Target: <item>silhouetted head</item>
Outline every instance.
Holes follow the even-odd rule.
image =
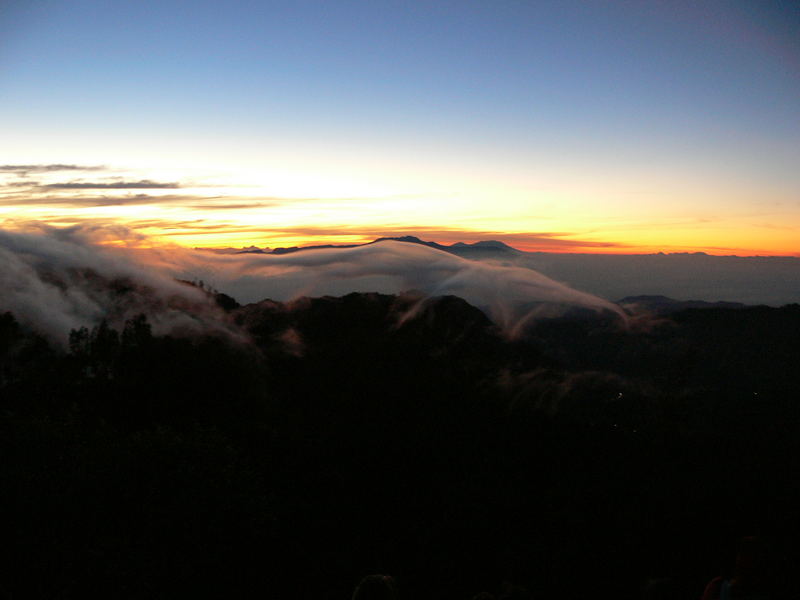
[[[396,585],[392,577],[384,575],[375,574],[363,578],[356,588],[351,600],[395,600],[399,598]]]
[[[642,596],[643,600],[676,600],[682,596],[674,579],[668,578],[657,578],[646,581],[642,588]]]

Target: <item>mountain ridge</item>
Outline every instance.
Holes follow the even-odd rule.
[[[268,248],[263,249],[251,246],[232,252],[236,254],[244,254],[249,253],[281,255],[310,250],[331,249],[345,249],[372,245],[388,241],[392,241],[422,245],[454,254],[459,255],[464,251],[468,252],[477,250],[482,251],[513,253],[523,252],[501,241],[495,240],[483,240],[471,243],[459,242],[447,245],[436,242],[423,240],[415,236],[407,235],[405,236],[390,236],[377,238],[373,241],[359,244],[331,244]]]

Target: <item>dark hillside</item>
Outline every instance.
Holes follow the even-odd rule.
[[[0,597],[83,597],[94,592],[128,599],[146,596],[348,598],[356,582],[368,572],[392,573],[405,598],[469,599],[483,589],[498,592],[510,581],[534,597],[584,598],[590,596],[638,599],[645,580],[668,577],[683,597],[699,597],[704,584],[726,567],[730,546],[739,536],[757,533],[769,549],[768,572],[774,597],[787,597],[796,560],[800,415],[798,408],[800,307],[686,310],[622,330],[618,323],[585,315],[537,322],[523,341],[506,342],[480,310],[457,298],[353,294],[340,298],[304,298],[289,304],[266,301],[241,307],[226,298],[224,309],[239,334],[185,338],[154,336],[145,318],[130,319],[120,331],[104,325],[71,333],[69,352],[56,351],[5,313],[0,318],[0,533],[8,549]]]

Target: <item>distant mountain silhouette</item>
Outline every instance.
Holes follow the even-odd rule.
[[[442,245],[435,242],[425,241],[415,236],[407,235],[409,236],[389,237],[385,237],[379,238],[365,245],[369,245],[386,241],[395,241],[423,245],[441,250],[448,251],[448,246]]]
[[[470,244],[458,242],[446,248],[446,251],[465,258],[494,258],[511,257],[522,253],[523,252],[510,246],[501,241],[493,240],[480,241]]]
[[[288,254],[300,251],[339,248],[353,248],[362,244],[340,245],[333,245],[329,244],[327,245],[319,245],[300,247],[279,247],[269,250],[264,251],[264,253],[277,255]]]
[[[344,249],[371,245],[387,241],[394,241],[422,245],[453,254],[466,257],[475,257],[479,254],[483,258],[504,254],[516,254],[520,251],[500,241],[492,240],[480,241],[469,244],[462,242],[457,242],[449,246],[430,241],[425,241],[415,236],[407,235],[394,237],[382,237],[363,244],[332,244],[305,246],[279,247],[272,249],[261,249],[254,246],[243,248],[235,253],[243,254],[247,253],[270,254],[278,255],[289,254],[301,251],[327,249]]]
[[[253,253],[262,254],[266,252],[262,249],[252,245],[250,246],[242,249],[236,252],[241,254],[244,253]]]
[[[616,302],[621,305],[635,305],[640,308],[659,314],[668,314],[688,309],[738,309],[747,308],[746,304],[735,302],[723,302],[725,301],[711,302],[695,300],[682,301],[660,295],[641,295],[626,297]]]
[[[486,241],[481,241],[475,242],[471,244],[467,244],[463,242],[458,242],[454,243],[451,247],[459,248],[466,247],[498,248],[499,249],[513,250],[515,249],[501,241],[493,240],[488,240]]]

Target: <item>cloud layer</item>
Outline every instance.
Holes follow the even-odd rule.
[[[413,289],[427,296],[456,295],[481,308],[510,336],[518,335],[527,323],[538,316],[554,316],[575,307],[600,311],[610,311],[624,316],[617,306],[600,298],[573,289],[530,269],[467,260],[439,250],[415,244],[386,241],[381,243],[350,248],[310,250],[286,255],[185,253],[179,259],[193,261],[182,265],[172,257],[168,260],[184,277],[190,274],[210,281],[213,285],[245,302],[254,302],[267,297],[277,300],[286,300],[303,295],[339,295],[353,291],[396,293]]]
[[[129,233],[122,228],[70,228],[66,229],[41,228],[22,232],[0,231],[0,311],[10,311],[23,323],[59,343],[64,344],[70,329],[95,325],[105,318],[116,326],[138,313],[146,313],[157,331],[194,331],[220,327],[214,305],[204,293],[142,263],[129,251],[104,247],[102,243]]]
[[[221,315],[202,291],[180,283],[176,279],[201,279],[245,303],[264,299],[287,300],[305,295],[339,295],[355,291],[377,291],[389,294],[414,289],[425,297],[453,294],[481,308],[510,336],[518,335],[530,320],[542,315],[552,316],[572,307],[621,313],[618,307],[601,299],[570,288],[529,269],[469,261],[438,250],[419,245],[390,242],[345,249],[304,251],[288,255],[223,254],[174,248],[141,248],[144,238],[123,228],[96,227],[50,228],[39,227],[22,232],[0,231],[0,310],[11,310],[20,320],[55,339],[64,340],[70,329],[95,324],[105,318],[117,323],[140,312],[148,313],[158,332],[211,328],[226,329]],[[128,247],[108,246],[108,242],[128,241]]]
[[[176,189],[182,186],[175,182],[160,182],[144,179],[136,181],[126,181],[120,180],[87,182],[81,181],[62,182],[39,185],[38,187],[45,189],[81,190],[88,189]]]

